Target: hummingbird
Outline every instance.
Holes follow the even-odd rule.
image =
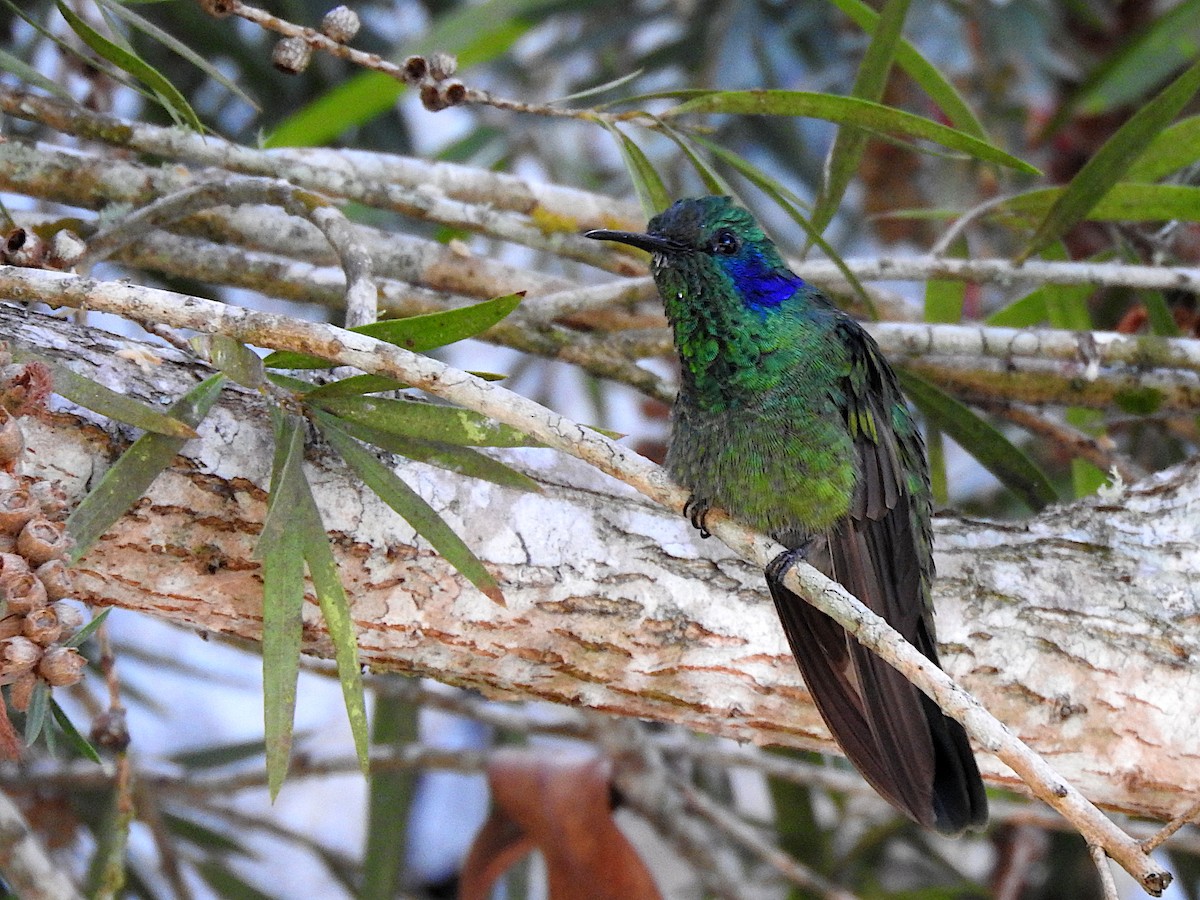
[[[790,548],[767,565],[765,578],[793,656],[826,726],[854,766],[880,795],[918,824],[950,836],[986,826],[988,800],[964,729],[898,672],[848,635],[842,627],[783,585],[785,573],[802,559],[845,587],[939,666],[930,589],[933,577],[930,482],[923,440],[889,363],[861,325],[792,271],[750,213],[725,196],[681,200],[650,220],[646,233],[593,229],[586,237],[623,243],[647,251],[681,362],[681,384],[672,410],[666,469],[691,495],[684,512],[705,537],[704,516],[714,506]]]

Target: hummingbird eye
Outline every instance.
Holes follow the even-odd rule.
[[[725,255],[734,255],[741,249],[741,240],[731,229],[722,228],[714,234],[709,246],[710,252]]]

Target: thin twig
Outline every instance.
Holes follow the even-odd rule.
[[[1119,900],[1115,882],[1108,862],[1108,858],[1102,848],[1094,844],[1088,844],[1088,851],[1096,867],[1101,885],[1103,900]]]
[[[1153,836],[1142,842],[1142,848],[1144,852],[1151,853],[1174,835],[1182,827],[1200,820],[1200,800],[1197,800],[1183,813],[1173,819]]]

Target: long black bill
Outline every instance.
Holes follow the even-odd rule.
[[[588,238],[618,242],[639,248],[651,253],[663,253],[680,252],[686,249],[683,245],[672,239],[652,234],[600,229],[587,231],[583,236]]]

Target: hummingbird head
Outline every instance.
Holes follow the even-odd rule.
[[[772,241],[767,237],[749,212],[733,203],[730,197],[710,196],[701,198],[681,200],[650,220],[646,233],[599,230],[587,231],[586,237],[624,243],[652,253],[652,272],[661,295],[670,307],[672,300],[695,303],[707,296],[724,299],[732,296],[746,309],[764,315],[793,296],[804,282],[790,271]]]

